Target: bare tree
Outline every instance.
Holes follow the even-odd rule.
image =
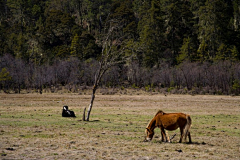
[[[85,112],[86,108],[84,108],[83,119],[83,121],[89,121],[90,115],[92,109],[96,91],[103,76],[108,69],[117,64],[123,63],[126,59],[129,56],[126,56],[124,50],[125,50],[123,46],[124,40],[125,37],[121,36],[122,25],[117,21],[111,20],[106,23],[104,34],[102,36],[103,38],[101,42],[100,42],[102,47],[101,54],[99,60],[99,67],[96,72],[95,75],[94,85],[93,85],[91,101],[87,111],[87,116],[85,120]]]

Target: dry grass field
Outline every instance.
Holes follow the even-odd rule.
[[[91,113],[90,122],[81,121],[83,108],[87,106],[90,102],[91,95],[67,94],[6,94],[0,93],[0,159],[88,159],[95,160],[102,159],[139,159],[143,160],[158,159],[240,159],[240,97],[203,95],[169,95],[165,96],[161,94],[151,95],[147,94],[133,95],[102,95],[98,93],[94,102],[93,109]],[[155,138],[150,142],[143,142],[145,133],[145,127],[159,109],[161,109],[166,112],[183,112],[191,115],[192,121],[191,135],[192,135],[193,144],[179,143],[179,130],[168,132],[169,136],[177,133],[172,143],[165,143],[161,142],[161,137],[160,130],[156,129]],[[77,118],[65,118],[61,117],[62,105],[68,105],[70,110],[75,112]]]

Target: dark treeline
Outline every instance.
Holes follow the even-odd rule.
[[[23,89],[37,89],[41,92],[45,88],[55,92],[59,86],[67,86],[69,91],[76,92],[83,86],[93,86],[95,73],[99,65],[98,61],[102,48],[102,36],[109,23],[122,22],[116,35],[122,41],[121,46],[130,58],[125,62],[117,65],[108,70],[102,79],[101,87],[123,87],[142,88],[148,91],[154,91],[178,93],[219,94],[240,94],[240,0],[111,0],[11,0],[0,0],[0,89],[6,92],[14,91],[19,92]],[[117,43],[113,38],[111,43]]]

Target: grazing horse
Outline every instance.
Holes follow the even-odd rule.
[[[182,141],[182,138],[185,137],[185,142],[186,140],[187,135],[189,139],[189,143],[192,143],[191,139],[190,130],[189,132],[191,125],[191,120],[190,115],[189,115],[182,113],[166,113],[161,110],[159,110],[154,117],[149,123],[147,126],[146,131],[145,131],[147,135],[145,139],[147,141],[151,141],[154,135],[154,129],[157,127],[161,129],[162,139],[163,143],[165,137],[165,142],[170,142],[170,139],[166,137],[165,129],[170,131],[175,130],[178,128],[180,128],[181,137],[180,138],[179,143],[183,142]]]
[[[76,117],[74,112],[70,110],[68,110],[68,106],[63,106],[62,115],[62,117]]]

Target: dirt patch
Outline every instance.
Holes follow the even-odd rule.
[[[222,96],[217,96],[163,95],[96,95],[96,97],[91,115],[90,122],[81,121],[83,108],[89,105],[91,95],[66,94],[0,94],[0,159],[196,159],[240,159],[240,97]],[[168,132],[169,135],[177,134],[173,140],[173,143],[162,143],[160,137],[161,137],[160,130],[156,129],[156,133],[154,139],[150,142],[143,142],[144,138],[144,131],[147,124],[159,109],[161,109],[166,112],[181,112],[190,114],[193,122],[191,130],[193,144],[179,143],[179,130]],[[68,105],[70,109],[75,112],[77,118],[65,118],[61,117],[61,110],[63,105]]]

